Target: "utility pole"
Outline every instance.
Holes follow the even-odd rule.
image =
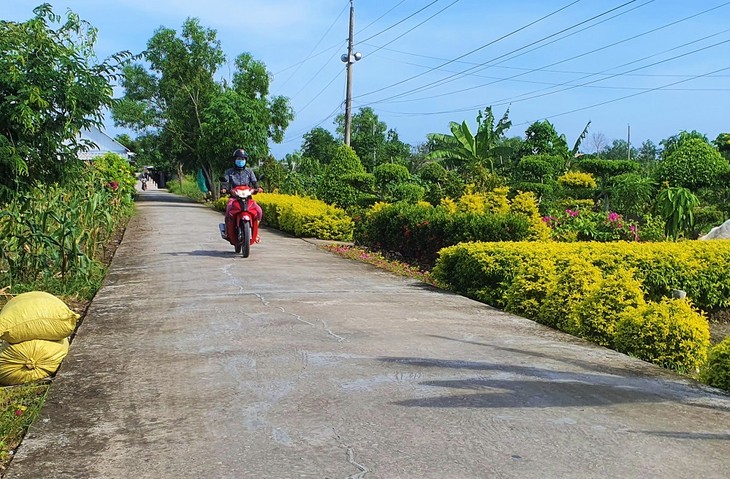
[[[629,162],[631,159],[631,145],[630,140],[631,142],[630,131],[630,124],[628,124],[627,127],[627,155]]]
[[[346,145],[350,146],[350,136],[352,112],[351,110],[352,94],[352,65],[363,57],[361,53],[353,53],[354,41],[354,0],[350,0],[349,34],[348,39],[348,49],[347,53],[341,56],[341,60],[346,63],[346,89],[345,112],[345,126],[344,139]]]

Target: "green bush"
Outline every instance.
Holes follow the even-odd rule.
[[[534,320],[538,318],[541,306],[548,294],[550,285],[554,283],[557,272],[555,264],[551,259],[543,258],[521,266],[505,293],[505,310]]]
[[[659,303],[650,302],[637,308],[627,308],[619,317],[614,338],[616,350],[671,369],[687,372],[695,372],[705,363],[710,342],[709,325],[705,317],[693,309],[689,301],[677,299],[665,299]]]
[[[707,384],[730,392],[730,336],[710,349],[707,362],[703,368],[700,375],[700,379]]]
[[[645,304],[644,294],[641,288],[641,284],[634,276],[633,271],[620,270],[605,276],[597,289],[587,296],[578,309],[580,328],[579,336],[603,346],[613,347],[613,337],[620,314],[628,308],[636,308]]]
[[[325,172],[318,185],[317,197],[327,203],[335,205],[342,208],[348,208],[357,205],[361,192],[349,182],[347,180],[353,180],[360,177],[366,173],[363,166],[353,149],[346,145],[341,145],[337,150],[333,159],[326,167]]]
[[[557,274],[547,286],[547,295],[540,308],[537,320],[542,323],[572,334],[577,334],[581,328],[580,318],[578,314],[579,307],[585,298],[594,293],[599,286],[601,279],[601,272],[598,268],[581,258],[572,258],[564,269]]]
[[[387,188],[387,197],[394,202],[401,201],[409,203],[416,203],[422,200],[426,193],[424,188],[416,184],[408,183],[401,183],[395,184]]]

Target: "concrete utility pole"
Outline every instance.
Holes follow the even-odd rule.
[[[631,159],[631,145],[630,128],[630,124],[628,124],[627,127],[627,155],[629,162]]]
[[[362,54],[358,52],[353,54],[354,40],[354,0],[350,0],[349,34],[348,39],[348,49],[347,53],[341,56],[341,60],[346,63],[346,89],[345,112],[345,129],[344,136],[345,144],[349,146],[350,142],[351,119],[352,115],[351,107],[352,97],[352,65],[362,58]]]

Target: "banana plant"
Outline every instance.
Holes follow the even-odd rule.
[[[660,192],[656,203],[657,213],[665,220],[665,233],[667,237],[676,240],[682,234],[687,234],[694,225],[694,208],[699,205],[699,200],[689,189],[682,187],[668,187]]]

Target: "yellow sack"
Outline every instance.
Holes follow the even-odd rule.
[[[30,340],[39,339],[54,341],[66,338],[72,334],[75,329],[79,315],[74,312],[60,299],[49,293],[38,291],[34,291],[21,294],[11,299],[0,311],[0,339],[14,344]]]
[[[60,364],[69,352],[69,342],[65,338],[59,341],[32,340],[14,344],[4,343],[0,349],[0,385],[7,386],[21,384],[45,378],[56,372]]]

